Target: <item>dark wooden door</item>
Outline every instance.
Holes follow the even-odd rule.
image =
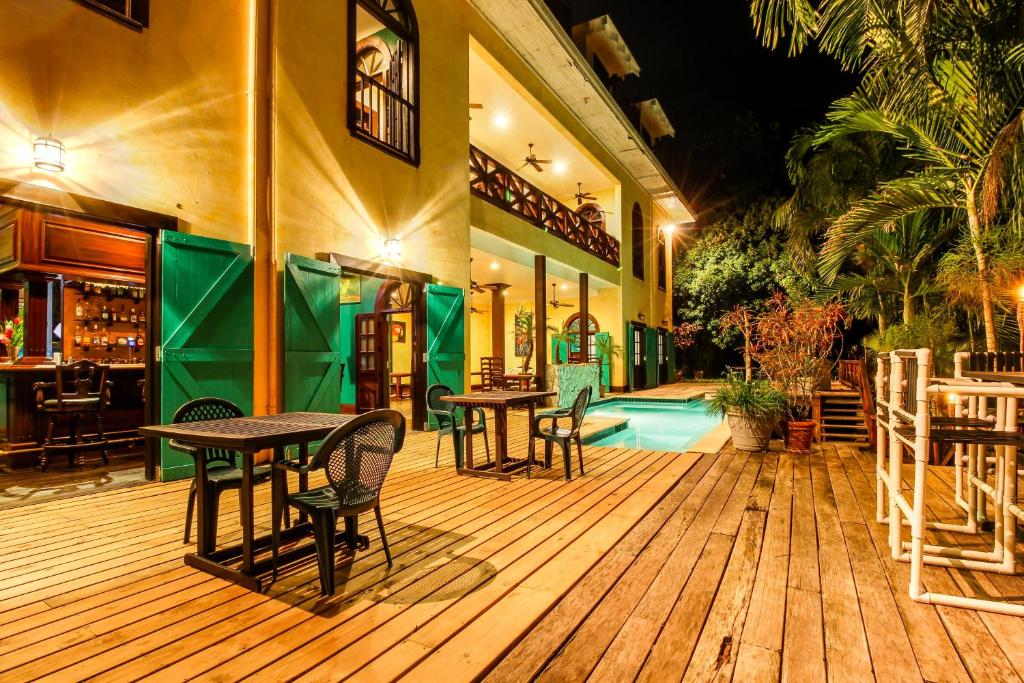
[[[646,326],[634,322],[631,326],[631,356],[633,383],[633,390],[643,389],[647,387],[647,359]]]
[[[659,329],[657,332],[657,351],[658,381],[659,385],[668,383],[669,379],[668,364],[668,351],[669,347],[667,330]]]
[[[380,332],[378,316],[373,313],[357,315],[355,328],[356,368],[356,411],[361,413],[386,406],[383,389],[383,360],[381,346],[383,336]]]

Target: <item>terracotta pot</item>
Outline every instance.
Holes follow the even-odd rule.
[[[812,445],[816,424],[813,420],[807,421],[798,421],[792,420],[788,422],[786,430],[788,437],[786,441],[786,445],[789,451],[797,453],[807,453],[811,452]]]
[[[752,420],[736,412],[730,411],[727,415],[727,419],[730,429],[734,446],[737,450],[748,451],[767,451],[775,424],[775,420]]]

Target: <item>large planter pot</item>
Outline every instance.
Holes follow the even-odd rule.
[[[767,451],[775,424],[775,420],[752,420],[736,412],[731,411],[726,415],[732,437],[734,447],[739,450],[746,451]]]
[[[809,453],[811,450],[816,424],[813,420],[800,421],[794,420],[788,420],[784,432],[786,436],[786,445],[788,450],[795,453]]]

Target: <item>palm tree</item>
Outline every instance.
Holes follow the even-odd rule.
[[[791,53],[798,53],[813,39],[821,50],[862,75],[862,86],[852,95],[835,102],[814,141],[819,146],[852,134],[877,133],[893,138],[921,168],[904,176],[881,183],[871,195],[855,202],[832,225],[821,257],[825,276],[834,278],[850,253],[877,228],[891,229],[901,218],[934,209],[951,209],[960,213],[973,254],[987,348],[996,351],[997,338],[988,244],[992,227],[1001,221],[1020,232],[1024,226],[1024,177],[1021,170],[1024,123],[1021,114],[1024,97],[1024,44],[1020,19],[1023,0],[963,2],[959,0],[895,0],[886,3],[856,0],[752,0],[754,23],[764,42],[772,48],[788,37]]]

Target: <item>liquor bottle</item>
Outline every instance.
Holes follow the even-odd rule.
[[[107,333],[104,332],[101,336],[100,343],[101,346],[108,346],[109,339]]]
[[[104,321],[109,321],[110,315],[110,314],[105,304],[102,308],[101,315],[101,319]]]
[[[100,344],[100,337],[98,333],[94,331],[93,335],[92,336],[92,346],[99,346]]]
[[[137,338],[136,343],[136,344],[138,348],[142,348],[144,345],[144,335],[140,333]]]
[[[82,342],[82,331],[79,325],[76,329],[74,337],[74,346],[81,346]]]
[[[127,312],[124,304],[121,305],[121,310],[119,314],[119,320],[122,322],[129,322],[129,316]]]
[[[81,320],[84,316],[84,308],[81,301],[77,301],[75,308],[75,318]]]
[[[137,313],[135,308],[131,308],[130,318],[130,322],[136,325],[139,321]]]
[[[91,293],[93,288],[91,283],[89,282],[84,282],[83,286],[83,290],[86,294]]]
[[[142,308],[139,313],[138,322],[141,324],[145,324],[146,320],[146,315],[145,310],[146,309]]]

